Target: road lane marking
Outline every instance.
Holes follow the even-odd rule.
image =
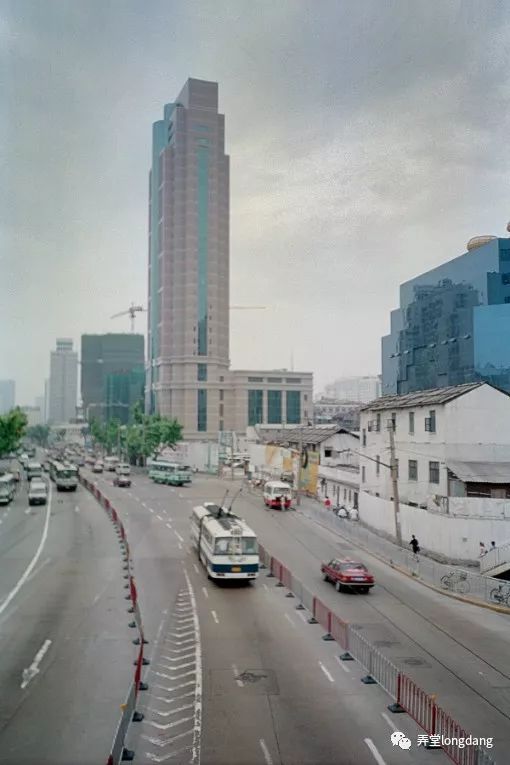
[[[335,656],[335,659],[338,663],[344,672],[349,673],[350,673],[350,670],[349,669],[343,661],[337,656]]]
[[[152,513],[156,512],[151,508],[150,507],[150,512]]]
[[[212,613],[213,618],[218,625],[219,623],[219,619],[215,610],[211,610],[211,615]]]
[[[172,529],[172,527],[170,523],[168,523],[166,524],[167,528]]]
[[[46,516],[43,531],[39,545],[34,556],[15,586],[0,605],[0,615],[4,612],[14,598],[25,583],[31,574],[37,564],[45,545],[48,534],[51,511],[52,493],[52,488],[50,483],[49,488],[49,495],[46,510]]]
[[[40,672],[39,665],[47,652],[52,642],[51,640],[47,639],[39,650],[29,668],[22,671],[22,678],[21,689],[25,689],[34,677]]]
[[[269,590],[268,586],[264,583],[262,583],[262,585],[266,591],[270,591]]]
[[[334,678],[321,661],[318,661],[319,665],[321,669],[330,682],[334,683]]]
[[[385,761],[382,757],[371,739],[365,737],[364,741],[367,746],[371,752],[374,758],[378,765],[386,765]]]
[[[37,576],[40,572],[47,564],[51,562],[52,559],[49,556],[48,558],[44,560],[41,564],[30,576],[26,581],[30,581]]]
[[[396,731],[400,730],[393,722],[386,713],[380,713],[383,718],[388,724],[392,730],[396,732]]]
[[[203,585],[202,589],[204,596],[207,600],[209,598],[209,594],[206,587],[204,586]]]
[[[267,746],[264,740],[265,739],[260,739],[259,742],[261,748],[263,753],[266,764],[267,765],[273,765],[273,761]]]
[[[160,520],[162,521],[163,520],[162,516],[158,514],[156,517]]]
[[[203,704],[202,697],[203,692],[202,685],[202,652],[199,619],[195,596],[189,575],[185,568],[184,573],[188,588],[190,602],[192,607],[195,625],[196,644],[196,668],[195,691],[195,707],[192,756],[192,762],[200,762],[201,723],[202,719]]]
[[[178,539],[181,543],[184,541],[182,536],[176,531],[174,531],[175,534]]]
[[[244,687],[244,683],[243,682],[240,678],[239,676],[239,672],[237,666],[234,664],[232,664],[232,668],[233,670],[236,683],[239,687]]]
[[[77,514],[78,512],[79,514],[80,510],[79,506],[75,506],[74,510]]]
[[[300,618],[301,618],[304,623],[308,623],[308,621],[306,615],[301,611],[299,611],[298,614]]]
[[[181,551],[183,548],[183,547],[181,543],[179,541],[178,543],[178,547]]]
[[[196,573],[197,573],[198,575],[199,571],[197,564],[193,563],[193,567]]]
[[[289,614],[285,613],[284,616],[291,625],[291,626],[295,628],[295,624],[294,623],[290,617]]]

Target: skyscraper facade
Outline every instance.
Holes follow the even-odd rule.
[[[165,104],[163,118],[152,126],[152,161],[149,178],[148,361],[146,384],[146,411],[177,419],[182,424],[184,439],[215,439],[219,431],[243,431],[249,423],[272,421],[300,422],[307,412],[312,412],[312,378],[311,373],[230,371],[229,351],[229,158],[225,153],[225,120],[218,110],[218,83],[189,78],[174,103]]]
[[[401,285],[400,290],[400,308],[391,313],[391,333],[382,339],[382,372],[383,394],[405,394],[425,389],[444,387],[483,380],[510,391],[510,238],[476,237],[468,243],[468,252]]]
[[[0,415],[5,414],[15,407],[15,380],[0,380]]]
[[[73,349],[73,340],[66,338],[56,340],[56,350],[51,352],[50,359],[49,400],[49,423],[54,424],[62,424],[74,420],[76,416],[78,370],[78,355]]]
[[[153,124],[153,150],[150,177],[149,224],[149,328],[148,408],[168,417],[177,410],[194,431],[205,432],[210,411],[218,411],[218,382],[227,375],[229,360],[229,158],[225,155],[224,116],[218,113],[218,84],[190,78],[174,103],[164,106],[164,119]]]
[[[81,392],[84,418],[88,420],[93,418],[102,421],[116,419],[125,424],[130,421],[134,405],[139,402],[143,407],[143,399],[145,378],[144,339],[143,335],[118,333],[111,333],[103,335],[83,335],[81,339]]]

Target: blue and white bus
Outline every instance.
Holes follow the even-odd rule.
[[[204,505],[195,507],[191,514],[191,539],[193,546],[197,549],[200,559],[207,571],[209,578],[217,580],[226,579],[251,580],[258,576],[259,564],[258,544],[256,535],[243,520],[228,510],[212,503],[204,503]]]

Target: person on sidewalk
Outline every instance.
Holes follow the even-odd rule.
[[[487,552],[487,550],[484,543],[480,541],[479,546],[479,557],[483,557]]]
[[[496,548],[496,546],[495,541],[491,541],[490,551],[491,550],[495,550]]]
[[[420,550],[419,543],[415,535],[413,534],[409,544],[412,548],[414,554],[417,555],[417,554]]]
[[[324,501],[324,505],[327,510],[329,510],[331,507],[331,501],[328,496],[327,494]]]

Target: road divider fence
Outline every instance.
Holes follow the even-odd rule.
[[[116,510],[109,499],[103,495],[98,486],[84,477],[80,477],[81,483],[96,499],[105,510],[115,529],[119,541],[123,566],[123,575],[126,582],[124,586],[127,591],[125,598],[130,604],[127,610],[133,616],[133,620],[128,624],[129,628],[136,630],[136,636],[132,641],[138,648],[133,664],[132,679],[126,699],[120,706],[121,714],[107,760],[107,765],[117,765],[124,761],[130,761],[134,759],[136,753],[125,746],[127,732],[131,722],[139,722],[144,719],[144,715],[136,709],[139,693],[148,690],[148,685],[142,679],[143,667],[150,663],[144,656],[144,647],[147,643],[142,620],[134,574],[133,562],[125,528]]]
[[[378,684],[393,701],[388,707],[392,713],[407,713],[425,733],[429,740],[425,745],[431,748],[441,748],[455,765],[497,765],[485,747],[478,745],[466,746],[465,741],[469,739],[469,734],[444,710],[437,703],[435,695],[425,692],[407,675],[352,625],[330,609],[315,595],[283,564],[268,552],[265,547],[259,544],[259,554],[262,571],[268,570],[267,576],[275,578],[277,586],[286,588],[299,600],[296,609],[307,609],[310,615],[307,623],[320,625],[327,632],[323,636],[324,640],[334,640],[344,650],[340,657],[343,661],[356,660],[367,673],[361,680],[365,685]]]

